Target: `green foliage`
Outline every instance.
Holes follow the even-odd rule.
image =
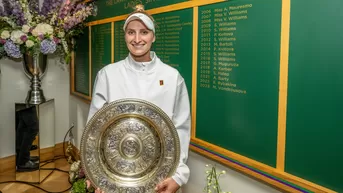
[[[0,20],[0,30],[2,30],[7,29],[11,27],[7,22]]]
[[[77,181],[73,183],[72,190],[73,193],[87,193],[86,183],[85,179],[78,179]]]
[[[0,47],[0,59],[1,59],[6,56],[6,54],[3,46],[1,44]]]

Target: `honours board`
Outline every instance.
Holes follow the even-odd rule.
[[[153,15],[156,22],[156,40],[152,48],[160,58],[163,62],[177,69],[185,80],[189,95],[191,96],[192,86],[192,47],[193,43],[192,39],[193,25],[193,9],[185,9],[183,10]]]
[[[129,52],[126,45],[125,38],[125,34],[123,30],[124,21],[118,21],[114,23],[114,61],[117,62],[126,58],[127,57]]]
[[[93,86],[98,71],[105,66],[111,63],[111,32],[111,23],[107,23],[105,24],[97,25],[92,27],[91,46],[92,71],[91,75],[92,79],[92,84]]]
[[[203,6],[199,8],[198,48],[197,97],[197,108],[196,137],[245,156],[274,167],[276,166],[277,121],[278,117],[278,89],[280,50],[281,4],[280,0],[271,1],[267,0],[242,0]],[[264,12],[260,10],[269,10]]]
[[[338,192],[343,192],[343,142],[342,138],[343,134],[343,78],[342,74],[343,70],[343,59],[342,55],[343,45],[343,12],[339,9],[343,6],[343,2],[339,0],[333,0],[328,3],[323,1],[315,0],[310,3],[307,1],[292,1],[292,6],[290,40],[289,81],[288,91],[286,151],[285,171],[289,173],[322,185]],[[303,13],[306,6],[306,14]]]
[[[89,73],[90,75],[89,68],[89,29],[87,28],[86,27],[82,36],[76,40],[78,42],[77,47],[74,53],[74,81],[74,86],[75,92],[81,93],[82,94],[86,96],[90,96],[89,83]]]

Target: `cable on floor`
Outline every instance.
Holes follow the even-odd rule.
[[[15,180],[17,181],[10,181],[0,182],[0,184],[7,183],[19,183],[24,184],[35,187],[36,188],[48,193],[63,193],[71,189],[72,186],[71,186],[67,189],[62,191],[56,192],[49,191],[42,188],[38,186],[28,182],[23,181],[19,181]],[[1,190],[0,193],[2,193]]]
[[[44,189],[38,186],[33,184],[33,183],[22,181],[14,180],[16,181],[8,181],[0,182],[0,184],[11,183],[19,183],[24,184],[35,187],[36,188],[48,193],[63,193],[71,189],[72,185],[67,189],[59,192],[52,192]],[[67,173],[69,173],[69,171],[67,171],[57,168],[42,168],[39,170],[49,170],[62,172]],[[63,159],[65,157],[62,157],[58,156],[61,157],[52,161],[55,161],[59,159]],[[70,183],[69,179],[68,177],[68,182]],[[0,193],[2,193],[1,190]]]

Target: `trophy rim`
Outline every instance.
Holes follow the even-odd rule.
[[[160,108],[154,104],[150,102],[144,100],[132,98],[122,99],[114,101],[110,103],[106,103],[103,107],[98,110],[88,122],[82,135],[80,148],[80,152],[81,164],[85,174],[93,185],[97,187],[101,186],[96,179],[95,180],[91,169],[87,165],[87,159],[86,152],[87,140],[90,136],[90,132],[97,120],[107,112],[116,107],[126,104],[142,105],[157,113],[161,118],[171,136],[174,150],[173,151],[173,160],[169,169],[167,172],[164,165],[164,173],[167,173],[166,177],[171,177],[176,171],[179,162],[180,156],[180,143],[178,134],[175,126],[172,121],[166,113]],[[158,134],[161,144],[160,150],[164,150],[161,157],[162,157],[158,162],[152,169],[154,172],[146,174],[146,176],[135,178],[130,179],[124,178],[119,177],[115,183],[112,181],[117,188],[132,188],[138,185],[142,187],[146,186],[145,182],[151,184],[153,179],[156,186],[157,182],[157,177],[156,173],[161,171],[163,168],[162,162],[166,155],[165,148],[167,143],[164,138],[162,131],[158,131],[164,128],[162,128],[155,124],[153,127],[158,130],[155,132],[162,132]],[[154,124],[150,117],[145,116],[141,114],[132,114],[128,113],[122,114],[119,113],[105,123],[101,126],[102,130],[100,135],[107,131],[114,122],[123,118],[128,118],[134,116],[144,119],[148,122]],[[101,138],[98,137],[95,141],[97,144],[95,145],[97,149],[96,150],[97,155],[95,155],[99,165],[102,166],[104,165],[104,161],[101,157],[100,148],[100,143]],[[103,176],[108,178],[112,177],[112,173],[109,174],[109,170],[99,169],[97,172],[101,170]]]

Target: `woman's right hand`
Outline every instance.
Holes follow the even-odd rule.
[[[91,186],[91,182],[88,180],[86,180],[87,189],[89,189]],[[105,193],[105,192],[100,190],[100,188],[97,188],[94,193]]]
[[[95,191],[95,193],[105,193],[105,192],[100,190],[100,188],[97,188]]]

